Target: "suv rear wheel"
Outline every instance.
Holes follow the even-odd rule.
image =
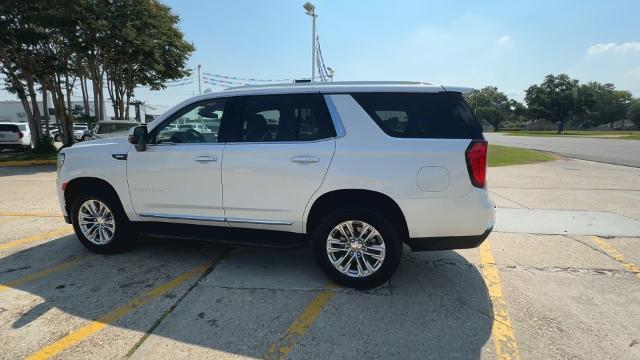
[[[94,252],[105,254],[120,252],[127,248],[130,228],[129,222],[118,201],[107,194],[92,194],[88,195],[82,195],[76,198],[72,205],[73,226],[76,234],[80,241],[89,249]]]
[[[372,288],[380,285],[389,279],[395,271],[400,261],[402,245],[397,228],[382,216],[369,210],[356,208],[336,211],[326,216],[314,232],[312,241],[314,254],[319,265],[328,277],[343,286],[358,288]]]

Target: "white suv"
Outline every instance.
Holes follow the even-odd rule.
[[[128,247],[136,234],[164,237],[206,239],[236,244],[294,248],[310,243],[322,270],[341,285],[360,288],[376,287],[391,277],[399,264],[403,242],[413,250],[441,250],[476,247],[490,234],[494,221],[494,206],[485,187],[487,145],[480,126],[460,94],[469,89],[436,86],[420,83],[370,83],[332,83],[238,88],[196,97],[179,104],[147,126],[133,127],[128,138],[113,138],[80,143],[60,151],[57,185],[62,210],[82,243],[95,252],[112,253]],[[218,131],[202,132],[182,124],[210,122],[213,118],[220,122]]]

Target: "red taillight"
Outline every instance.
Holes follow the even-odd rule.
[[[486,187],[487,152],[488,148],[488,144],[487,141],[477,140],[479,141],[472,141],[465,152],[465,156],[468,170],[471,182],[475,187],[483,188]]]
[[[22,139],[24,135],[22,131],[18,131],[18,135],[19,139]]]

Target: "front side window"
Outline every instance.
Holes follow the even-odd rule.
[[[318,94],[285,94],[277,95],[248,96],[239,99],[239,105],[240,109],[238,118],[223,125],[224,141],[233,142],[277,142],[300,141],[310,141],[334,137],[336,133],[322,95]]]
[[[174,114],[170,119],[159,126],[158,130],[154,129],[152,142],[156,144],[169,143],[215,143],[219,142],[218,137],[219,130],[227,102],[227,99],[213,99],[190,105]]]

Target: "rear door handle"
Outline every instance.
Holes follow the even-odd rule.
[[[295,156],[291,158],[292,163],[293,162],[302,163],[312,163],[319,162],[320,160],[320,158],[315,156]]]
[[[195,157],[194,160],[198,162],[213,162],[217,161],[217,157],[213,155],[201,155]]]

